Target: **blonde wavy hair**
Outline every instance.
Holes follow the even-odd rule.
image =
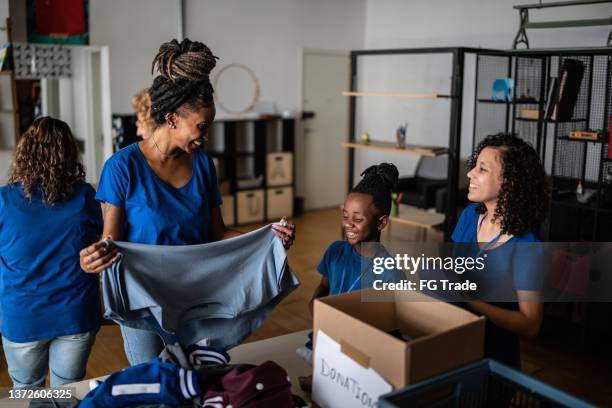
[[[50,204],[67,200],[72,196],[75,183],[85,180],[85,170],[80,158],[78,146],[69,126],[63,121],[49,117],[42,117],[35,120],[19,140],[10,169],[9,184],[21,183],[23,193],[26,198],[31,199],[34,191],[39,189],[45,203]]]
[[[147,129],[151,133],[157,126],[154,120],[151,115],[151,100],[148,88],[144,88],[137,93],[132,97],[131,102],[132,107],[135,112],[140,125]]]

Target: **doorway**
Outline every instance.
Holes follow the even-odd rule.
[[[303,120],[303,163],[304,197],[304,205],[306,210],[337,207],[343,203],[346,195],[347,175],[347,151],[341,144],[347,141],[349,128],[349,99],[340,93],[349,89],[350,81],[350,61],[349,52],[303,50],[302,79],[302,107],[304,112],[312,112],[312,117]]]

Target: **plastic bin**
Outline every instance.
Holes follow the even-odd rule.
[[[562,407],[582,408],[595,406],[543,383],[516,370],[490,359],[485,359],[478,362],[427,380],[406,387],[380,397],[377,405],[381,408],[418,407],[436,408],[443,407],[523,407],[527,408]]]

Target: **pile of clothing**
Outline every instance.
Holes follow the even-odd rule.
[[[184,348],[177,343],[165,347],[159,357],[149,362],[127,368],[111,375],[102,382],[94,380],[90,382],[90,391],[82,401],[63,402],[60,406],[55,402],[32,402],[29,407],[103,408],[145,407],[252,408],[267,407],[292,408],[309,406],[301,398],[291,394],[291,380],[284,369],[272,361],[267,361],[260,365],[230,364],[230,358],[225,351],[207,346],[197,344]]]
[[[272,361],[268,361],[256,366],[243,364],[235,365],[229,364],[230,357],[222,350],[198,344],[185,348],[176,344],[167,346],[158,358],[149,362],[131,367],[111,375],[103,383],[90,383],[91,390],[79,405],[80,408],[113,408],[147,406],[176,406],[220,408],[257,407],[307,407],[306,403],[300,398],[291,394],[291,381],[284,369]]]

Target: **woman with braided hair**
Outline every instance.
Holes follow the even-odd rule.
[[[159,72],[149,89],[151,101],[151,114],[156,126],[149,138],[120,150],[107,160],[103,168],[96,199],[101,202],[104,221],[104,237],[136,243],[163,245],[192,245],[225,239],[241,234],[225,227],[220,210],[221,200],[215,169],[211,158],[201,149],[215,116],[213,89],[209,76],[218,59],[205,44],[186,39],[181,42],[175,40],[162,44],[152,63],[152,69]],[[157,357],[164,344],[155,333],[121,326],[126,354],[132,366]],[[80,256],[81,266],[86,272],[100,273],[116,259],[116,248],[108,248],[103,240],[82,250]],[[275,225],[275,231],[288,249],[292,244],[294,239],[294,225]]]

